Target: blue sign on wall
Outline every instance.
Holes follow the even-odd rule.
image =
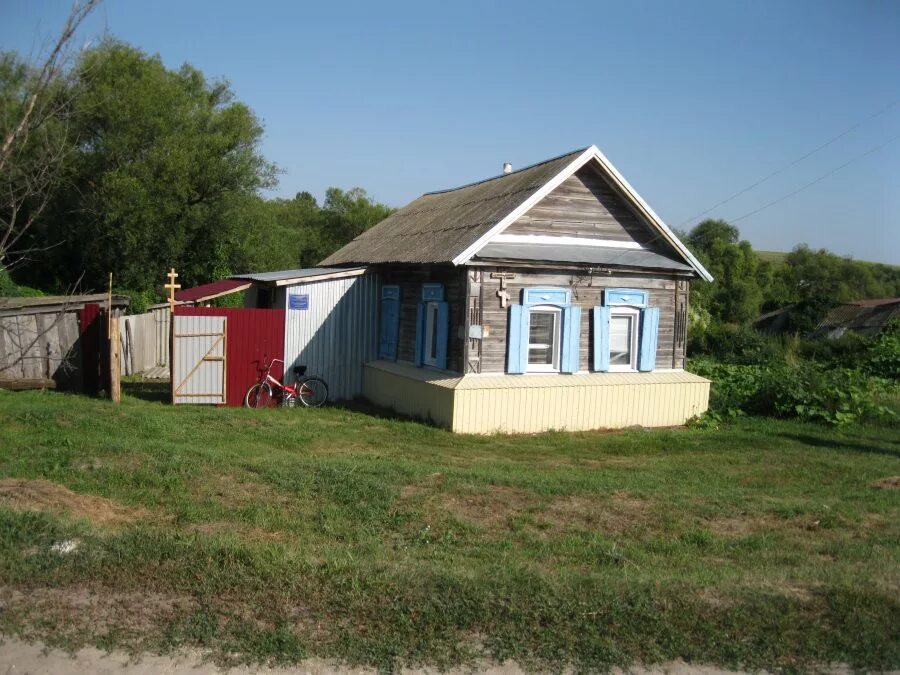
[[[289,296],[289,308],[293,310],[309,310],[309,294],[296,294]]]

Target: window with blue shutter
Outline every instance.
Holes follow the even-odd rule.
[[[509,310],[507,349],[507,372],[516,374],[525,373],[528,365],[529,317],[527,308],[522,305],[510,305]]]
[[[659,324],[659,307],[648,307],[650,292],[633,289],[605,289],[604,294],[604,305],[593,308],[593,319],[594,329],[592,370],[600,372],[616,371],[621,372],[636,371],[647,372],[655,369]]]
[[[446,369],[450,322],[449,321],[449,304],[444,301],[444,289],[441,283],[427,283],[422,285],[422,299],[417,305],[415,364],[419,366],[432,366],[437,368]]]
[[[417,367],[421,367],[424,362],[425,327],[426,311],[426,302],[417,302],[415,352],[414,360]]]
[[[597,372],[605,372],[609,370],[609,363],[610,351],[609,342],[610,320],[610,308],[606,306],[593,307],[593,358],[592,369]]]
[[[447,369],[447,354],[449,330],[449,304],[445,302],[439,302],[437,306],[436,324],[435,328],[436,336],[433,342],[434,347],[435,367],[442,369]]]
[[[580,343],[581,321],[581,308],[577,306],[569,306],[562,309],[562,326],[560,371],[564,373],[576,373],[580,368]]]
[[[640,347],[638,358],[638,370],[644,372],[655,370],[658,339],[659,315],[659,307],[648,307],[641,310]]]
[[[397,360],[399,336],[400,302],[400,288],[396,285],[387,285],[382,287],[380,306],[378,359]]]
[[[507,341],[507,373],[548,372],[576,373],[580,368],[581,308],[570,304],[571,291],[565,288],[543,287],[531,287],[522,290],[521,305],[510,305],[508,322],[509,330]]]

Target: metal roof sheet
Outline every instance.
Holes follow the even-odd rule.
[[[218,297],[243,290],[247,288],[252,284],[247,280],[224,279],[191,288],[176,291],[175,295],[175,299],[180,302],[197,302]]]
[[[232,279],[253,281],[263,283],[274,283],[279,286],[289,282],[304,280],[310,281],[316,278],[337,278],[359,274],[365,272],[365,267],[356,267],[352,268],[342,267],[316,267],[310,268],[254,273],[233,276]]]
[[[637,267],[682,271],[692,271],[691,266],[683,262],[666,256],[655,251],[587,246],[507,243],[488,243],[476,256],[481,259],[542,261]]]

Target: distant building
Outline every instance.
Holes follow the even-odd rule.
[[[850,331],[854,332],[862,336],[873,337],[877,335],[894,319],[900,319],[900,298],[859,300],[845,303],[831,310],[809,336],[830,339],[838,339]]]

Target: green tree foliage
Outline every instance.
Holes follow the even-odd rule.
[[[757,318],[763,301],[763,291],[761,281],[767,273],[766,267],[755,254],[749,242],[739,240],[739,229],[725,221],[708,219],[700,223],[688,234],[686,243],[715,278],[713,283],[698,282],[694,284],[691,302],[710,313],[716,320],[724,323],[745,324]]]
[[[31,274],[63,287],[83,271],[85,287],[100,287],[109,271],[122,287],[142,291],[158,286],[162,271],[172,265],[184,270],[183,281],[190,284],[229,274],[232,270],[236,242],[242,241],[248,224],[234,216],[246,199],[273,182],[274,169],[257,150],[263,129],[248,106],[235,101],[226,82],[209,82],[198,70],[186,65],[177,71],[168,70],[160,60],[114,40],[83,54],[77,66],[71,96],[73,108],[71,135],[76,145],[67,167],[66,186],[57,193],[52,211],[35,231],[36,242],[56,246],[39,264],[30,266]]]
[[[292,199],[264,199],[261,190],[275,185],[276,170],[258,151],[263,127],[248,106],[235,100],[227,82],[210,81],[189,64],[171,71],[158,59],[113,39],[83,54],[66,85],[70,109],[66,127],[71,141],[62,185],[55,191],[50,207],[31,232],[31,247],[44,250],[16,278],[50,290],[64,288],[83,275],[84,288],[102,288],[110,271],[118,287],[146,304],[158,298],[165,269],[176,266],[186,287],[243,272],[311,266],[389,214],[391,209],[372,200],[363,189],[330,188],[321,207],[309,192],[300,192]],[[0,102],[14,94],[25,72],[11,59],[0,73]]]

